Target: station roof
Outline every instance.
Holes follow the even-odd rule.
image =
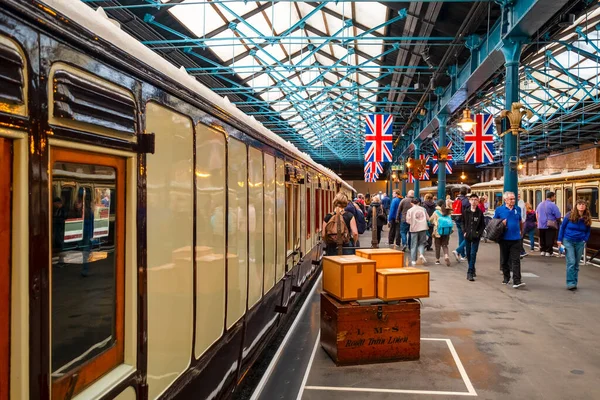
[[[229,0],[82,0],[94,8],[101,7],[128,32],[176,66],[181,66],[221,96],[225,96],[242,111],[253,116],[265,126],[347,179],[362,178],[364,154],[364,114],[376,112],[392,113],[395,117],[394,136],[404,135],[409,122],[414,120],[424,96],[435,101],[434,88],[447,86],[450,81],[446,70],[465,63],[471,53],[466,45],[472,34],[483,38],[498,21],[501,14],[500,6],[493,1],[336,1],[308,2],[293,0],[252,1]],[[545,44],[530,45],[523,73],[533,76],[521,87],[540,122],[546,127],[558,114],[565,118],[565,105],[577,109],[588,100],[578,101],[583,95],[598,98],[597,89],[578,87],[577,78],[559,74],[554,61],[545,66],[545,50],[550,50],[563,66],[575,64],[582,71],[578,78],[593,81],[599,77],[591,73],[589,61],[596,63],[597,52],[587,43],[585,49],[592,58],[578,63],[583,54],[558,43],[554,31]],[[502,103],[503,77],[500,71],[470,103],[475,108],[496,113]],[[451,129],[450,135],[455,141],[455,159],[460,160],[461,133]],[[565,94],[564,105],[555,104],[555,97],[562,89]],[[589,10],[579,16],[588,22],[596,17]],[[537,138],[523,145],[523,149],[534,149]],[[598,38],[592,30],[585,28],[592,42]],[[561,39],[568,42],[578,38],[572,34]],[[564,29],[565,36],[576,25]]]

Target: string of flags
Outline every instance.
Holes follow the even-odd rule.
[[[366,125],[365,140],[365,152],[364,156],[365,162],[364,173],[366,182],[375,182],[383,172],[383,162],[392,162],[392,147],[393,137],[392,132],[393,116],[389,114],[369,114],[365,116]],[[464,135],[465,149],[465,162],[473,164],[494,162],[494,137],[493,132],[494,126],[492,114],[476,114],[474,119],[476,123],[471,130]],[[433,147],[436,154],[432,156],[421,155],[420,159],[426,159],[425,170],[421,177],[416,177],[408,170],[408,182],[413,183],[417,180],[423,181],[430,179],[430,171],[434,174],[438,173],[439,163],[439,155],[440,146],[438,142],[434,140]],[[447,175],[453,173],[453,161],[452,154],[448,153],[444,162]],[[445,146],[448,150],[452,148],[453,142],[449,141]]]

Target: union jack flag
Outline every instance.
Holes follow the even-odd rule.
[[[493,162],[493,153],[494,149],[493,145],[494,141],[493,130],[493,116],[490,114],[478,114],[474,116],[476,124],[473,130],[468,134],[464,136],[465,146],[465,162],[474,164],[479,163]]]
[[[415,183],[416,180],[414,176],[411,172],[408,172],[408,177],[407,182],[410,183]]]
[[[365,174],[372,172],[374,172],[378,174],[383,172],[383,168],[380,162],[366,162],[365,165],[364,170]]]
[[[377,178],[378,178],[378,174],[373,172],[371,172],[365,174],[365,182],[376,182]]]
[[[392,162],[392,134],[393,116],[388,114],[368,114],[366,117],[365,156],[365,161],[370,162]]]
[[[446,166],[446,170],[447,174],[452,174],[453,170],[452,169],[452,154],[448,153],[447,160],[445,164]],[[438,158],[435,154],[432,158],[433,167],[432,169],[432,173],[434,174],[438,172]],[[434,140],[431,142],[436,153],[439,151],[439,147],[438,143]],[[446,147],[450,150],[452,146],[453,142],[449,141]]]
[[[429,156],[420,155],[419,157],[420,159],[424,159],[426,164],[425,165],[425,169],[423,175],[418,179],[421,181],[429,180],[430,179],[429,172],[430,170],[429,161],[431,157]]]

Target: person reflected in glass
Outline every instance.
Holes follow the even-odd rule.
[[[83,203],[83,213],[84,217],[83,226],[83,236],[81,244],[82,254],[83,258],[82,263],[81,275],[86,278],[89,274],[89,260],[92,246],[92,242],[94,230],[94,214],[92,206],[91,198],[85,193],[80,192],[80,196],[84,197],[83,201],[78,201],[79,204]]]
[[[560,227],[557,243],[560,248],[563,244],[566,252],[566,281],[567,289],[572,291],[577,289],[578,281],[579,264],[583,254],[586,243],[589,239],[591,231],[592,218],[586,201],[582,199],[578,199],[576,205],[576,210],[566,214]]]
[[[58,256],[58,260],[57,267],[61,268],[64,267],[64,256],[63,254],[64,244],[66,213],[61,197],[55,197],[53,200],[52,236],[53,240],[53,254]]]

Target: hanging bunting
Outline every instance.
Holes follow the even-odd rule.
[[[383,168],[380,162],[366,162],[365,165],[364,170],[365,174],[372,172],[374,172],[378,174],[383,173]]]
[[[365,174],[365,182],[376,182],[377,179],[379,175],[378,174],[373,172],[370,172]]]
[[[474,116],[476,124],[470,132],[464,136],[465,148],[465,162],[473,164],[493,162],[494,145],[494,138],[493,134],[494,120],[491,114],[478,114]]]
[[[388,114],[369,114],[365,116],[366,124],[365,149],[365,161],[370,162],[392,162],[392,144],[393,138],[392,134],[393,116]]]

